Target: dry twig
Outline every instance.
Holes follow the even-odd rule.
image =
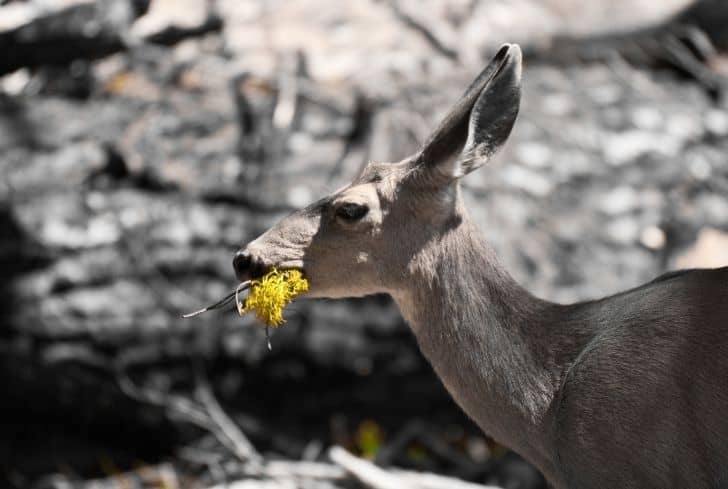
[[[362,483],[372,489],[437,489],[445,487],[452,489],[502,489],[495,486],[487,486],[463,481],[459,479],[427,473],[397,470],[385,470],[364,459],[357,457],[340,447],[334,446],[329,449],[329,456],[333,462],[340,466]]]
[[[433,47],[435,51],[454,61],[458,61],[458,52],[454,49],[445,45],[430,29],[402,9],[396,0],[392,0],[389,4],[397,18],[406,26],[412,29],[418,33]]]
[[[247,438],[232,420],[224,411],[215,397],[209,384],[200,369],[196,369],[195,400],[179,395],[139,386],[129,377],[127,370],[130,365],[129,358],[123,357],[114,364],[118,383],[123,392],[135,400],[164,408],[170,414],[195,425],[209,432],[240,461],[257,465],[261,462],[261,457]]]
[[[239,459],[243,461],[251,461],[258,462],[261,460],[261,456],[243,433],[229,416],[223,410],[213,392],[209,382],[200,369],[197,369],[196,376],[196,396],[204,407],[212,422],[216,425],[220,432],[226,436],[235,455]]]

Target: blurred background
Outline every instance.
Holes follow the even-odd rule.
[[[221,298],[236,285],[231,265],[232,253],[286,213],[347,183],[368,160],[396,160],[413,152],[502,42],[520,42],[525,54],[523,106],[511,140],[496,160],[463,181],[470,209],[502,261],[520,283],[538,296],[562,302],[593,298],[641,284],[670,269],[728,264],[728,102],[723,93],[728,67],[728,2],[721,0],[353,0],[0,0],[0,298],[0,486],[11,488],[365,488],[346,468],[349,459],[326,451],[337,444],[385,469],[382,473],[406,488],[466,487],[545,488],[535,469],[485,436],[458,410],[422,357],[411,334],[388,297],[343,301],[298,301],[287,309],[288,324],[272,333],[272,351],[267,351],[264,328],[228,309],[185,320],[179,316]],[[457,486],[453,479],[422,479],[401,469],[423,471],[478,484]]]

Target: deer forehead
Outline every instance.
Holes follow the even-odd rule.
[[[357,178],[351,183],[333,194],[331,201],[335,204],[346,202],[373,205],[378,205],[381,200],[389,201],[393,200],[401,181],[407,173],[407,166],[405,162],[395,163],[381,163],[371,162],[365,167]]]

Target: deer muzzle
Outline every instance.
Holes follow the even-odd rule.
[[[257,278],[265,274],[269,267],[264,264],[261,260],[254,257],[247,249],[243,249],[236,252],[233,259],[233,266],[236,276],[241,282],[247,280]]]

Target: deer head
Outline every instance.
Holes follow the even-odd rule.
[[[371,162],[356,179],[346,187],[288,216],[236,253],[233,263],[236,273],[241,280],[258,277],[273,267],[302,269],[310,284],[309,297],[352,297],[384,292],[395,295],[410,280],[413,263],[418,262],[423,250],[437,245],[444,236],[456,230],[466,216],[459,190],[459,179],[482,165],[504,144],[514,124],[520,104],[521,52],[517,45],[504,45],[468,89],[417,153],[397,163]]]

